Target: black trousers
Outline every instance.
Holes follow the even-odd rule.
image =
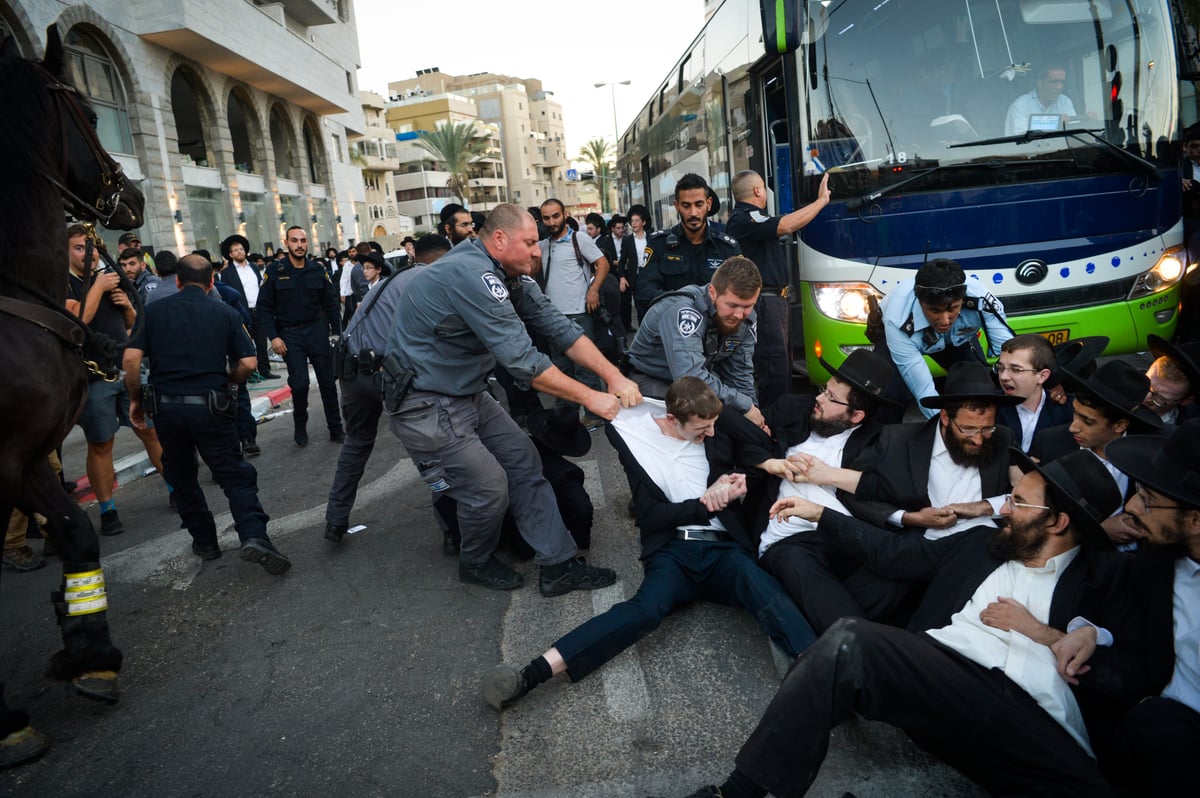
[[[226,496],[240,539],[267,538],[266,526],[269,519],[258,498],[257,475],[254,467],[243,459],[238,449],[238,435],[234,419],[213,417],[205,406],[164,404],[154,418],[156,431],[161,445],[165,479],[173,486],[180,518],[195,540],[202,545],[215,546],[217,542],[214,519],[198,481],[197,453],[202,458]]]
[[[1197,788],[1193,758],[1200,749],[1200,713],[1175,700],[1157,696],[1145,699],[1131,710],[1120,725],[1122,731],[1118,751],[1122,779],[1136,795],[1150,796],[1187,795]]]
[[[374,448],[383,407],[377,375],[367,376],[357,375],[352,379],[341,379],[341,399],[346,438],[341,448],[326,510],[326,522],[332,524],[348,524],[359,484],[364,473],[366,464]]]
[[[327,425],[330,432],[340,432],[342,427],[339,411],[338,392],[333,373],[327,326],[324,322],[314,322],[307,325],[279,329],[279,334],[288,349],[284,357],[288,370],[288,384],[292,391],[294,421],[298,428],[304,428],[308,418],[308,393],[310,384],[307,365],[311,362],[319,387]]]
[[[757,325],[757,338],[753,357],[758,407],[768,406],[790,391],[792,371],[789,316],[791,307],[785,297],[761,295],[756,305]]]
[[[243,441],[256,442],[256,423],[252,411],[250,396],[246,382],[238,384],[237,410],[236,423],[239,438]]]
[[[798,658],[752,735],[735,758],[738,769],[779,798],[802,796],[816,778],[827,751],[831,730],[856,714],[901,727],[921,746],[973,778],[995,794],[1032,795],[1112,796],[1112,790],[1101,774],[1096,763],[1072,737],[1022,689],[998,670],[987,670],[924,636],[858,619],[842,619]]]
[[[269,343],[265,331],[262,326],[258,321],[255,311],[251,309],[252,325],[252,335],[256,350],[257,360],[257,364],[256,371],[263,376],[271,371],[270,366],[271,362],[269,358],[270,352]]]

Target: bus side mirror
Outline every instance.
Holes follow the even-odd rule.
[[[767,55],[791,53],[799,47],[805,23],[805,0],[760,0],[764,49]]]

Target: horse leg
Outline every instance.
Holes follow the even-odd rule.
[[[104,577],[99,560],[99,540],[85,512],[65,493],[48,460],[42,459],[26,476],[20,505],[29,513],[40,512],[46,517],[48,531],[58,548],[63,568],[63,581],[59,590],[51,594],[65,647],[52,657],[47,673],[52,678],[69,682],[70,689],[86,697],[114,705],[120,697],[117,676],[123,655],[111,642],[107,620],[107,600]]]

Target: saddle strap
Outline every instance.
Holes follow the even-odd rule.
[[[77,348],[82,347],[85,336],[84,332],[77,323],[51,308],[5,296],[0,296],[0,312],[26,320],[57,336],[71,346]]]

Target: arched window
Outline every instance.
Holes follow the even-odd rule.
[[[78,27],[74,27],[67,34],[65,44],[69,77],[76,88],[87,96],[97,115],[97,131],[101,144],[111,152],[134,154],[124,90],[112,58],[94,35]]]
[[[261,174],[257,143],[260,128],[251,105],[240,96],[237,90],[230,94],[228,104],[228,122],[232,145],[235,167],[238,171]]]
[[[304,144],[307,156],[307,163],[310,183],[321,184],[325,183],[324,174],[324,153],[319,135],[313,129],[311,125],[306,123],[303,127]]]
[[[201,101],[192,77],[183,69],[176,69],[171,82],[171,100],[177,136],[178,151],[196,165],[203,166],[216,166],[210,159],[204,132],[204,125],[200,110]]]
[[[269,131],[272,142],[275,167],[277,177],[289,180],[295,180],[295,175],[293,164],[294,140],[293,128],[283,116],[278,106],[273,106],[270,114]]]

